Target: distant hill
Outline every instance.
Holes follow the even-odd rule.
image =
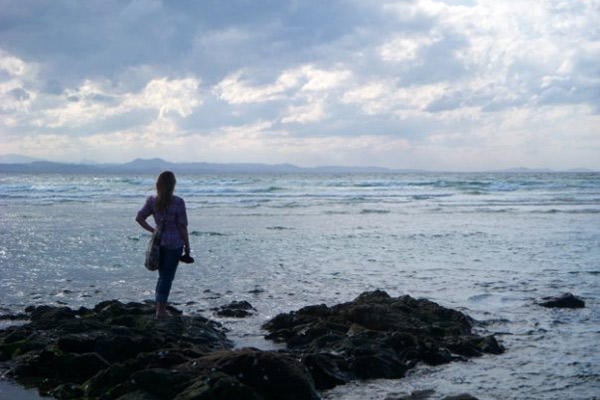
[[[14,154],[6,154],[4,155],[0,155],[0,163],[9,164],[16,164],[29,163],[37,161],[41,161],[41,160],[30,157]]]
[[[290,164],[233,163],[209,163],[205,162],[175,163],[158,158],[144,159],[139,158],[123,164],[82,162],[83,163],[63,163],[37,160],[32,158],[18,155],[0,155],[0,173],[50,173],[79,174],[109,173],[120,174],[124,173],[135,174],[157,174],[165,170],[171,170],[178,173],[311,173],[424,173],[433,171],[413,169],[391,169],[380,167],[327,166],[313,167],[301,167]],[[513,168],[487,172],[518,173],[540,173],[557,172],[550,169]],[[582,173],[595,171],[582,168],[578,169],[571,169],[564,172],[575,172]]]
[[[0,163],[0,172],[11,173],[95,173],[135,173],[139,174],[146,173],[157,174],[165,170],[171,170],[177,173],[301,173],[305,172],[322,173],[363,173],[386,172],[399,172],[390,169],[375,167],[348,167],[336,166],[309,168],[300,167],[290,164],[231,163],[208,163],[204,162],[190,163],[174,163],[158,158],[151,159],[136,159],[130,162],[122,164],[74,164],[43,161],[37,161],[26,163]]]

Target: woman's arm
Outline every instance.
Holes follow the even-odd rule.
[[[151,233],[155,233],[155,228],[146,222],[146,219],[151,215],[153,207],[153,197],[148,197],[142,209],[138,212],[135,220],[141,227]]]
[[[136,218],[136,222],[144,229],[151,233],[154,233],[156,229],[149,224],[148,224],[146,220],[140,216],[137,216]]]
[[[186,226],[180,224],[179,229],[180,235],[184,242],[184,253],[188,255],[190,254],[190,248],[188,231]]]

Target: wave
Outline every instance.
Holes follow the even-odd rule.
[[[537,210],[535,210],[531,211],[531,213],[538,214],[600,214],[600,209],[594,209],[587,208],[583,209],[573,209],[569,210],[561,209]]]
[[[387,214],[391,212],[390,210],[380,209],[362,209],[360,213],[363,214]]]
[[[265,228],[268,230],[275,230],[279,231],[284,230],[293,230],[296,228],[281,226],[272,226]]]
[[[217,237],[226,236],[228,235],[219,232],[205,231],[192,231],[191,233],[190,231],[190,236],[198,237],[202,237],[206,236],[211,237]]]
[[[271,201],[274,207],[293,208],[329,204],[349,205],[365,203],[372,204],[405,204],[413,202],[435,202],[437,206],[454,209],[458,207],[475,209],[479,212],[528,212],[521,207],[536,207],[532,212],[553,213],[598,213],[597,206],[600,202],[600,180],[598,174],[513,174],[509,173],[487,174],[429,174],[354,175],[334,176],[285,176],[272,178],[260,175],[250,178],[239,179],[204,176],[182,177],[175,191],[191,204],[236,206],[263,205]],[[154,178],[143,176],[52,176],[33,175],[14,177],[0,177],[0,201],[23,200],[34,203],[60,201],[132,201],[137,198],[142,199],[153,192]],[[561,206],[585,206],[585,209],[564,211]],[[372,206],[368,205],[364,208],[369,211]],[[379,210],[374,213],[388,212]]]

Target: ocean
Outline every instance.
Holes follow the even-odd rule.
[[[509,173],[253,174],[178,175],[176,194],[186,199],[191,245],[196,264],[180,264],[169,301],[188,313],[197,312],[224,323],[236,345],[272,349],[279,346],[264,340],[260,325],[277,314],[320,303],[331,305],[351,300],[363,291],[381,289],[396,297],[404,294],[426,298],[467,313],[476,320],[476,331],[494,334],[507,349],[503,355],[492,355],[437,367],[418,366],[405,379],[365,381],[340,386],[322,394],[326,400],[373,400],[431,389],[440,397],[467,392],[481,399],[600,399],[600,173]],[[0,313],[18,313],[30,304],[60,304],[75,307],[93,305],[104,300],[140,301],[153,298],[155,274],[143,269],[143,255],[149,236],[133,221],[147,196],[153,193],[155,175],[106,175],[0,174]],[[258,312],[248,319],[224,319],[213,316],[212,309],[235,300],[247,300]],[[542,308],[536,304],[542,297],[571,292],[585,300],[586,308],[574,310]],[[31,399],[37,394],[0,380],[0,398]]]

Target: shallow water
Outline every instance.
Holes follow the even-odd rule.
[[[278,347],[262,338],[260,324],[278,314],[316,303],[333,304],[350,300],[365,290],[382,289],[394,296],[405,294],[427,298],[468,313],[478,321],[477,330],[496,334],[507,348],[507,353],[434,368],[419,367],[403,380],[359,382],[339,387],[323,395],[328,399],[384,399],[391,394],[407,394],[415,390],[434,389],[438,396],[468,392],[482,399],[588,399],[600,396],[600,362],[596,348],[600,340],[600,174],[384,174],[362,175],[264,175],[178,176],[177,193],[186,199],[195,265],[180,265],[170,300],[187,312],[199,312],[214,319],[211,309],[234,300],[247,300],[258,310],[254,317],[242,320],[221,319],[239,346]],[[131,302],[152,298],[156,276],[143,269],[143,252],[148,236],[133,222],[136,213],[152,190],[153,176],[0,175],[0,312],[18,312],[30,304],[91,305],[111,297]],[[585,310],[550,310],[534,305],[539,298],[570,291],[586,299]]]

